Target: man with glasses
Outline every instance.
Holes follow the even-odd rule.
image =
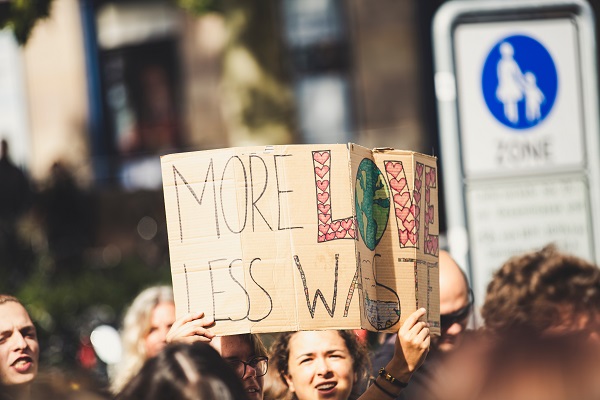
[[[458,265],[452,258],[448,252],[441,250],[439,256],[440,303],[440,313],[441,335],[438,337],[433,337],[432,350],[444,353],[450,352],[458,346],[463,338],[472,309],[473,303],[473,295],[465,275]]]
[[[431,398],[431,387],[436,372],[445,356],[455,351],[464,337],[473,304],[473,297],[466,276],[447,251],[441,250],[439,255],[440,309],[441,336],[433,336],[430,351],[424,363],[413,375],[408,385],[401,393],[398,399],[410,399],[423,400]],[[372,361],[374,377],[381,366],[385,366],[393,356],[395,335],[390,335],[384,344],[379,348]]]

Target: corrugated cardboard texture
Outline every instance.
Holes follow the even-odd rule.
[[[439,332],[437,177],[435,158],[412,152],[386,149],[372,151],[353,144],[339,145],[304,145],[239,148],[175,154],[162,157],[163,182],[175,302],[178,316],[191,311],[203,311],[217,320],[213,331],[217,334],[252,333],[320,329],[364,329],[395,331],[409,314],[418,307],[426,306],[432,331]]]

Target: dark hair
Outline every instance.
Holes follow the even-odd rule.
[[[600,270],[594,265],[580,258],[559,252],[554,245],[549,245],[538,251],[511,258],[495,274],[487,289],[486,299],[481,311],[487,330],[497,333],[527,333],[542,334],[550,328],[571,325],[575,327],[584,321],[585,325],[579,329],[596,329],[600,312]]]
[[[336,332],[342,337],[352,359],[353,370],[358,379],[352,390],[350,397],[355,399],[360,393],[361,389],[359,383],[366,375],[368,359],[366,349],[358,340],[354,332],[345,330],[337,330]],[[271,354],[272,364],[277,368],[281,380],[287,385],[285,377],[288,373],[289,357],[289,342],[291,338],[296,332],[286,332],[280,334],[271,347]]]
[[[131,380],[115,398],[115,400],[161,400],[165,399],[176,400],[230,400],[247,399],[242,383],[226,361],[221,358],[217,351],[207,344],[198,342],[193,344],[176,343],[167,345],[158,355],[146,361],[139,373]]]
[[[253,334],[247,333],[249,334],[240,334],[241,338],[249,344],[253,352],[254,352],[254,356],[263,356],[268,357],[268,353],[266,348],[259,336],[257,334]]]

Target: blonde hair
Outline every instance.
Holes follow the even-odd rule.
[[[121,361],[115,368],[111,381],[111,390],[115,393],[119,392],[140,370],[147,358],[144,340],[150,330],[152,313],[156,306],[162,303],[174,303],[172,287],[168,286],[153,286],[142,291],[134,300],[128,309],[124,317],[121,333],[121,338],[123,351]]]

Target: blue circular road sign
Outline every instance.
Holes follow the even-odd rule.
[[[489,53],[484,64],[482,75],[482,90],[487,107],[496,120],[510,128],[518,130],[523,130],[534,127],[543,121],[551,112],[556,99],[558,88],[558,78],[555,64],[551,56],[544,46],[536,40],[528,36],[522,35],[514,35],[504,38],[496,43]]]

